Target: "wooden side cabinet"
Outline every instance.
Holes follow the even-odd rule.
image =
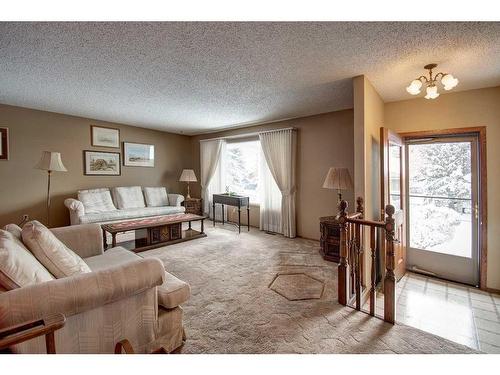
[[[324,259],[330,261],[339,263],[340,253],[340,226],[335,216],[330,216],[326,217],[320,217],[320,230],[321,234],[320,241],[320,252]]]
[[[203,200],[199,198],[186,198],[184,202],[181,204],[183,204],[185,208],[185,212],[202,216],[203,212],[202,206],[202,202]]]

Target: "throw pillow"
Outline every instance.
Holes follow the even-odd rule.
[[[20,240],[15,237],[12,233],[4,230],[0,230],[0,289],[6,290],[10,290],[29,285],[43,282],[55,279],[32,254],[26,248]]]
[[[57,278],[62,278],[76,274],[92,272],[83,259],[61,242],[51,231],[38,221],[30,221],[22,228],[22,238],[24,243],[36,258]]]
[[[145,187],[143,188],[145,200],[148,207],[152,207],[169,206],[168,194],[165,187]]]
[[[118,208],[120,209],[141,208],[145,208],[144,197],[140,186],[133,186],[131,187],[117,187],[113,188],[113,195]]]
[[[109,189],[91,189],[89,190],[82,190],[78,192],[78,200],[82,202],[86,214],[89,213],[96,213],[113,211],[117,210],[113,203]]]
[[[9,232],[20,241],[22,241],[22,237],[21,232],[22,234],[22,228],[15,224],[7,224],[3,229],[8,232]]]

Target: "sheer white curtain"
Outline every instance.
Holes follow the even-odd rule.
[[[207,213],[210,218],[213,218],[213,194],[220,194],[225,192],[226,180],[226,172],[225,174],[226,166],[225,160],[226,150],[226,141],[221,139],[221,145],[220,156],[213,176],[210,182],[207,187],[207,203],[208,209]],[[222,220],[222,207],[219,203],[216,208],[216,220]],[[224,215],[227,219],[227,206],[224,206]]]
[[[267,164],[263,151],[261,146],[260,152],[259,169],[260,210],[260,230],[263,230],[278,233],[283,233],[282,226],[281,208],[282,206],[282,198],[280,190],[275,181]]]
[[[223,150],[225,146],[225,141],[221,139],[216,140],[200,141],[200,164],[201,168],[200,175],[201,175],[200,182],[202,191],[203,205],[203,210],[205,214],[211,214],[212,198],[212,194],[223,192],[223,163],[221,162],[222,158]]]
[[[295,197],[296,186],[295,185],[295,168],[296,144],[295,133],[293,129],[283,129],[274,131],[260,133],[259,137],[262,149],[268,168],[281,192],[281,220],[282,232],[284,236],[292,238],[296,236]]]

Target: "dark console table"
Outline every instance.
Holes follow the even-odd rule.
[[[249,197],[241,196],[237,195],[223,194],[213,194],[213,224],[215,227],[216,217],[215,212],[216,208],[216,204],[221,204],[222,208],[222,224],[224,224],[224,205],[238,207],[238,228],[240,234],[241,232],[241,208],[246,206],[247,214],[247,223],[248,231],[250,230],[249,217]]]

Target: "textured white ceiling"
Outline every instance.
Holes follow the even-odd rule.
[[[433,62],[460,79],[460,84],[454,91],[500,85],[500,23],[357,23],[353,22],[307,23],[104,23],[0,23],[0,103],[15,105],[169,131],[191,134],[217,129],[352,108],[352,92],[351,77],[365,73],[386,102],[412,98],[405,91],[408,82],[423,73],[423,65]]]

